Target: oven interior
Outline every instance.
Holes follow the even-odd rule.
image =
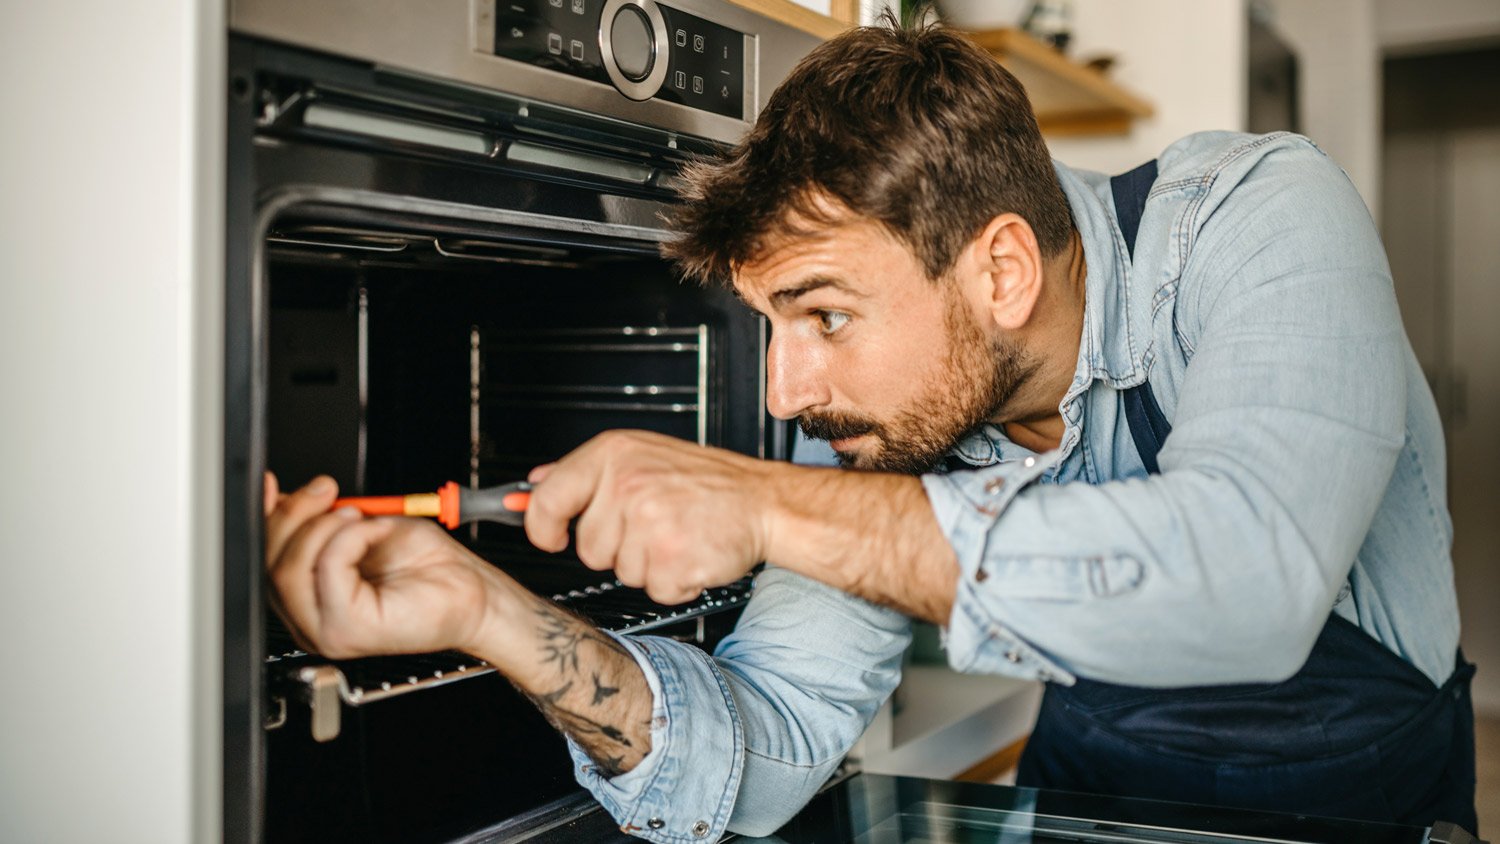
[[[559,458],[597,433],[614,428],[644,429],[764,456],[768,437],[760,390],[762,326],[729,292],[681,282],[650,242],[623,242],[371,209],[308,206],[293,208],[271,220],[262,253],[266,309],[266,463],[287,489],[322,473],[333,475],[344,495],[428,492],[449,480],[478,488],[524,478],[530,467]],[[460,653],[334,661],[300,651],[273,612],[264,616],[265,840],[449,841],[501,823],[515,825],[581,799],[561,738],[486,664]],[[455,537],[524,584],[611,630],[666,634],[709,647],[728,630],[749,593],[747,581],[715,589],[689,604],[667,608],[583,565],[569,551],[549,556],[528,545],[520,528],[482,523],[458,528]]]

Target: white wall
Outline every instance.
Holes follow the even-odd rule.
[[[1155,157],[1164,147],[1190,132],[1218,129],[1243,130],[1246,107],[1246,14],[1243,0],[1074,0],[1074,34],[1070,54],[1080,59],[1104,52],[1118,57],[1111,76],[1122,85],[1153,103],[1157,114],[1135,123],[1128,135],[1102,138],[1061,138],[1048,140],[1054,156],[1067,164],[1111,173],[1121,172]]]
[[[1075,34],[1071,55],[1082,58],[1105,52],[1119,56],[1112,77],[1156,105],[1156,116],[1136,123],[1129,134],[1121,137],[1053,139],[1050,144],[1055,156],[1067,163],[1108,172],[1119,172],[1155,156],[1161,149],[1184,134],[1209,129],[1243,129],[1245,125],[1247,9],[1243,0],[1208,0],[1191,4],[1182,0],[1142,0],[1125,4],[1108,0],[1074,0]],[[1344,166],[1372,209],[1378,212],[1379,192],[1380,82],[1375,0],[1269,0],[1275,28],[1299,55],[1303,130]]]
[[[1265,0],[1273,15],[1272,26],[1296,53],[1299,61],[1299,94],[1303,124],[1301,130],[1342,165],[1378,220],[1380,206],[1381,136],[1381,57],[1377,33],[1377,13],[1374,0]]]
[[[219,619],[220,410],[222,237],[223,12],[220,4],[178,0],[0,3],[0,101],[6,106],[0,141],[0,470],[0,831],[0,840],[23,842],[206,842],[217,838],[219,779]]]
[[[1452,47],[1470,43],[1488,41],[1500,37],[1500,3],[1495,0],[1375,0],[1376,11],[1377,37],[1382,47],[1391,53],[1427,50],[1445,45]]]

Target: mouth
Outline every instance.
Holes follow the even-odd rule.
[[[838,439],[828,440],[830,447],[837,452],[843,453],[855,451],[859,442],[869,437],[868,433]]]

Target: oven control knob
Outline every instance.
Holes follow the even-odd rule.
[[[633,82],[642,81],[648,76],[655,59],[652,35],[649,22],[644,13],[637,6],[625,5],[616,13],[611,34],[614,61],[616,66],[626,78]]]
[[[666,53],[668,42],[665,20],[654,0],[607,0],[602,10],[599,44],[606,72],[617,89],[631,99],[643,101],[649,99],[659,90],[667,75],[668,62]]]

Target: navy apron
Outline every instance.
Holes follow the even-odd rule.
[[[1018,784],[1025,786],[1426,826],[1438,821],[1454,822],[1476,834],[1474,736],[1469,684],[1475,668],[1457,654],[1455,673],[1438,689],[1425,674],[1337,614],[1330,614],[1305,665],[1286,682],[1160,689],[1111,684],[1080,678],[1073,687],[1047,683],[1037,723],[1020,761]],[[1122,395],[1132,436],[1148,473],[1158,473],[1157,454],[1171,429],[1146,382]],[[1145,199],[1156,176],[1155,161],[1112,180],[1117,215],[1131,255]]]

